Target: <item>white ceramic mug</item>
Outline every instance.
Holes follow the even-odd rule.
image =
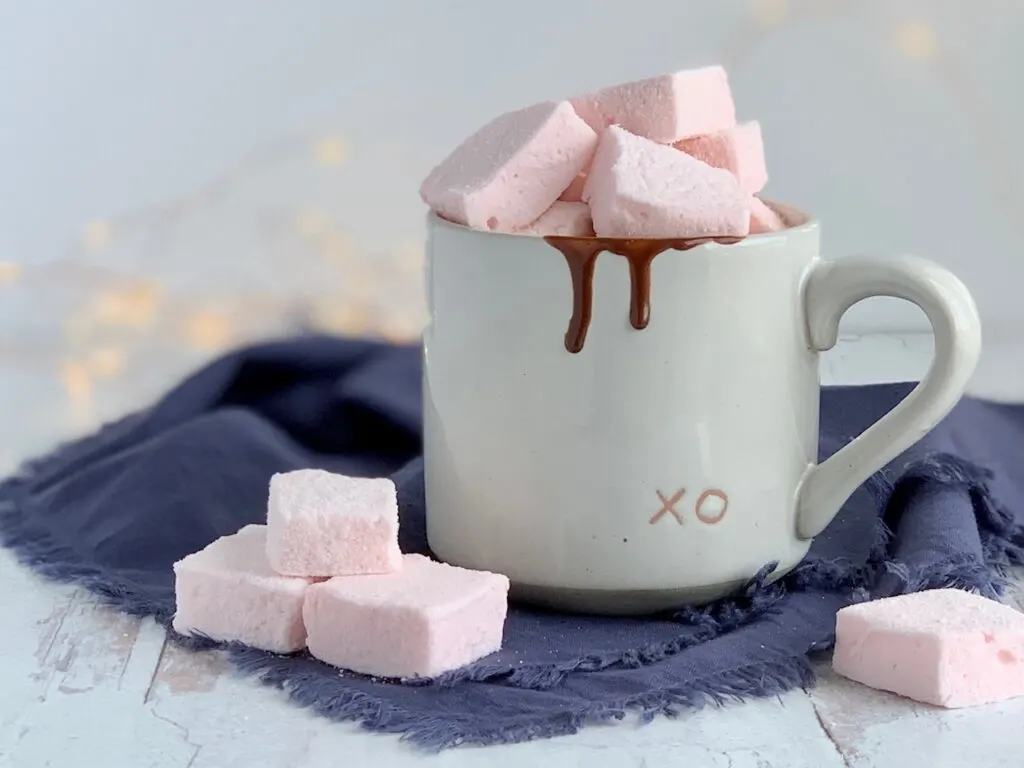
[[[604,613],[635,613],[715,599],[737,588],[770,561],[779,561],[776,578],[794,567],[858,485],[929,431],[958,402],[977,363],[982,338],[976,308],[965,286],[949,272],[923,259],[852,257],[832,262],[819,259],[819,224],[791,209],[775,206],[792,226],[782,232],[664,252],[650,263],[649,296],[639,296],[637,262],[606,251],[593,259],[592,296],[586,296],[585,264],[571,281],[568,258],[544,238],[475,231],[430,215],[426,276],[430,319],[424,334],[424,435],[428,540],[437,556],[456,565],[505,573],[519,598],[563,608]],[[882,295],[903,298],[920,306],[934,327],[935,357],[927,376],[899,406],[824,463],[818,465],[819,353],[836,344],[839,319],[856,301]],[[590,326],[581,340],[579,316],[587,298],[592,298]]]

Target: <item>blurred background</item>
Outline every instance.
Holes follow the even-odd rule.
[[[33,452],[147,401],[195,366],[234,344],[307,328],[414,340],[424,321],[421,278],[423,215],[417,184],[464,135],[502,111],[635,78],[719,61],[728,68],[741,118],[762,121],[771,178],[765,196],[802,206],[823,219],[827,256],[869,251],[910,251],[931,257],[957,272],[973,291],[983,314],[987,347],[982,376],[1005,379],[1019,358],[1015,338],[1024,324],[1022,239],[1024,228],[1024,87],[1024,3],[1016,0],[519,0],[514,3],[444,0],[145,0],[0,0],[0,393],[5,434],[0,459],[5,469],[23,452]],[[896,302],[873,299],[843,322],[846,336],[925,333],[928,329],[919,311]]]

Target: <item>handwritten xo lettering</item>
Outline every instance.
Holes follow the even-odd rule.
[[[685,492],[685,489],[681,489],[668,498],[659,490],[656,493],[661,503],[661,507],[657,513],[651,518],[650,523],[652,524],[658,521],[664,514],[671,514],[676,520],[678,524],[683,525],[683,519],[680,513],[676,510],[675,506],[681,499]]]
[[[698,521],[707,525],[714,525],[720,522],[725,516],[728,509],[729,502],[727,494],[723,491],[718,489],[707,489],[700,494],[693,506],[694,513]],[[681,488],[675,493],[668,497],[660,490],[655,491],[661,504],[660,508],[649,520],[649,524],[655,524],[666,515],[671,515],[679,525],[684,525],[683,513],[677,508],[686,493],[685,488]]]

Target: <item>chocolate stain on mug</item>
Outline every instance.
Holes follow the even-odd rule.
[[[711,242],[728,245],[741,241],[743,237],[733,236],[670,239],[546,236],[543,240],[563,254],[569,267],[573,294],[573,307],[568,329],[565,335],[565,348],[571,353],[577,353],[583,349],[592,315],[593,299],[593,280],[597,258],[602,252],[606,251],[626,258],[629,265],[631,290],[629,315],[632,327],[637,330],[645,329],[650,320],[651,266],[656,257],[667,250],[683,251]]]

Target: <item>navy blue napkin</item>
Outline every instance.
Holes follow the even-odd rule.
[[[565,615],[512,606],[502,651],[433,682],[380,681],[336,670],[302,653],[285,657],[233,645],[228,652],[238,668],[288,692],[293,700],[335,720],[355,720],[372,730],[401,733],[414,743],[434,750],[463,743],[489,744],[553,736],[635,712],[647,719],[729,699],[770,695],[814,682],[809,657],[831,644],[836,610],[864,598],[949,585],[997,596],[1003,567],[1024,562],[1024,517],[1017,513],[1024,498],[1024,408],[965,399],[931,435],[862,488],[815,543],[806,561],[780,582],[764,584],[770,565],[731,599],[645,618],[602,618]],[[221,358],[181,383],[153,406],[34,462],[0,485],[0,538],[27,564],[48,578],[79,583],[126,612],[169,623],[174,611],[172,562],[247,524],[264,522],[268,480],[273,473],[307,467],[395,479],[401,510],[401,547],[408,552],[426,552],[420,428],[419,349],[337,338],[310,337],[247,347]],[[822,456],[829,455],[904,398],[911,384],[827,389],[822,394]],[[212,643],[174,636],[199,649]]]

